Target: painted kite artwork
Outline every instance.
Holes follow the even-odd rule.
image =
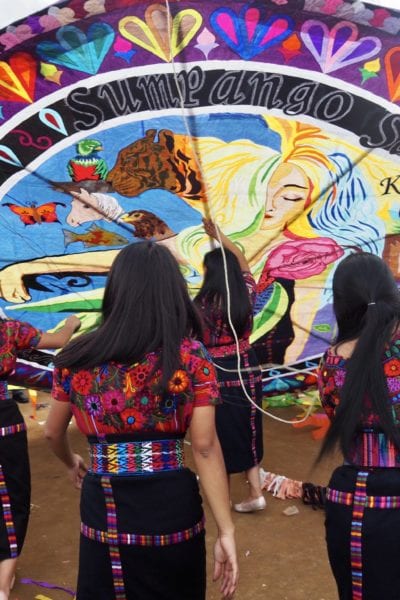
[[[211,245],[202,225],[203,216],[213,216],[223,230],[245,253],[258,286],[252,340],[263,365],[312,365],[334,336],[331,284],[336,265],[349,253],[367,250],[385,258],[396,277],[400,279],[400,13],[358,1],[336,0],[190,1],[68,0],[18,22],[0,32],[0,307],[5,314],[49,330],[73,312],[82,317],[84,331],[98,324],[105,279],[114,258],[125,245],[151,239],[168,247],[177,259],[193,296],[202,284],[202,258]]]

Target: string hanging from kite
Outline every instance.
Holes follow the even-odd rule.
[[[255,408],[265,415],[273,419],[286,424],[300,423],[306,421],[309,417],[315,405],[315,399],[311,402],[304,416],[300,419],[287,420],[277,416],[257,405],[248,393],[243,380],[242,371],[239,338],[232,321],[231,316],[231,296],[228,275],[228,270],[225,251],[222,242],[218,226],[217,225],[216,229],[219,245],[220,243],[224,272],[224,277],[227,295],[227,310],[228,322],[234,337],[236,347],[237,365],[237,371],[241,387],[246,398]],[[214,217],[212,205],[206,176],[200,160],[187,117],[184,99],[180,85],[171,45],[172,33],[172,26],[169,0],[165,0],[167,19],[167,29],[169,44],[169,54],[175,83],[178,94],[183,121],[189,141],[192,147],[194,159],[201,175],[205,187],[206,209],[210,216],[212,221],[216,222]]]

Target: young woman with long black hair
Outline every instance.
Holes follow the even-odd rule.
[[[326,517],[326,534],[329,558],[341,600],[359,599],[368,600],[398,600],[400,596],[400,335],[400,296],[395,280],[386,264],[377,256],[366,253],[356,253],[345,258],[336,269],[333,280],[333,305],[338,327],[336,343],[324,354],[319,372],[319,384],[322,404],[333,422],[321,449],[320,458],[339,446],[345,463],[333,472],[327,492]]]
[[[218,381],[223,402],[216,409],[216,424],[228,474],[245,472],[249,485],[249,494],[243,501],[234,505],[234,509],[239,512],[251,512],[264,509],[266,504],[261,488],[259,474],[259,464],[263,455],[262,414],[247,398],[242,388],[238,373],[237,348],[231,323],[239,339],[241,374],[247,393],[256,405],[261,406],[262,393],[261,374],[256,355],[250,346],[249,339],[253,322],[253,305],[256,284],[252,276],[245,256],[235,244],[219,230],[219,236],[215,225],[210,219],[203,219],[205,229],[209,236],[222,243],[225,254],[229,288],[230,308],[228,312],[228,295],[222,251],[219,247],[207,253],[204,258],[204,281],[195,301],[202,314],[204,323],[204,342],[217,368]]]
[[[74,483],[81,488],[81,533],[77,600],[205,600],[205,539],[203,510],[196,477],[184,464],[183,441],[186,431],[190,429],[193,458],[218,528],[218,535],[214,549],[215,566],[214,579],[222,578],[221,591],[224,598],[232,598],[237,584],[237,562],[226,472],[215,428],[215,406],[219,401],[215,371],[201,343],[191,336],[201,337],[201,323],[176,261],[169,250],[152,242],[139,242],[125,247],[113,263],[106,285],[102,308],[102,322],[97,330],[81,336],[56,356],[52,405],[46,426],[46,434],[55,453],[64,462]],[[90,464],[87,474],[84,461],[71,450],[66,430],[72,413],[75,417],[78,427],[89,438]]]
[[[68,342],[71,336],[81,323],[77,317],[71,315],[57,332],[44,332],[27,323],[5,318],[0,319],[0,600],[7,600],[14,580],[18,557],[22,549],[29,521],[31,488],[30,479],[30,471],[26,427],[23,417],[15,400],[8,389],[7,379],[15,368],[18,351],[30,348],[54,349],[59,348]]]

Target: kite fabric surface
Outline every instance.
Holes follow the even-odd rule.
[[[116,254],[127,244],[150,238],[172,249],[194,295],[202,281],[202,258],[211,245],[201,224],[202,216],[214,216],[225,233],[244,250],[258,285],[252,340],[263,364],[303,364],[306,371],[334,336],[331,291],[332,276],[337,265],[348,253],[363,250],[383,256],[399,279],[400,219],[400,12],[348,0],[179,1],[103,0],[69,0],[33,15],[0,32],[0,307],[6,315],[49,329],[73,312],[83,317],[83,330],[97,324],[106,275]]]

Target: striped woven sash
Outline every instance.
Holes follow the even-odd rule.
[[[3,427],[0,428],[0,437],[4,437],[6,436],[15,434],[24,431],[26,431],[26,425],[23,421],[22,423],[20,423]]]
[[[144,475],[167,471],[176,470],[184,468],[184,460],[183,439],[163,439],[165,440],[140,441],[107,443],[109,442],[90,443],[89,451],[90,455],[90,463],[89,472],[100,475]]]

